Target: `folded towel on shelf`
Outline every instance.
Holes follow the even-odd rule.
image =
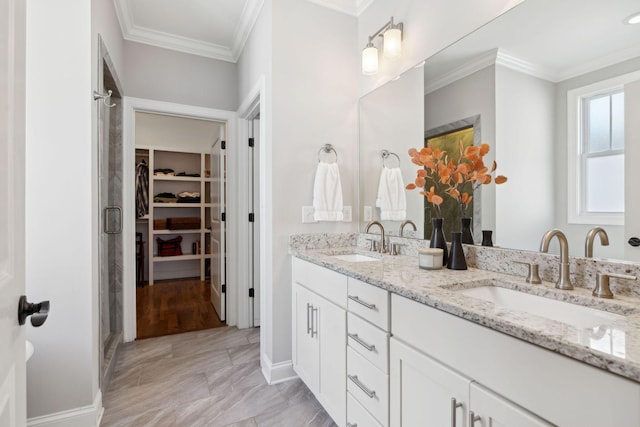
[[[400,167],[388,168],[383,165],[379,181],[378,195],[376,201],[376,206],[380,208],[380,216],[381,220],[393,220],[400,221],[406,219],[406,201],[405,188]]]
[[[339,171],[337,163],[326,163],[321,161],[318,164],[315,177],[313,197],[314,217],[315,221],[343,221],[343,204],[341,183]]]

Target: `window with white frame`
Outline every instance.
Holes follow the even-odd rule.
[[[599,214],[624,213],[624,93],[621,88],[603,93],[582,98],[582,111],[581,118],[582,126],[580,162],[581,176],[581,212]]]
[[[611,225],[624,225],[624,93],[623,86],[627,79],[622,75],[621,77],[601,82],[585,87],[568,91],[568,138],[569,142],[568,183],[568,223]]]

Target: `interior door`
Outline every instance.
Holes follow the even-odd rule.
[[[226,158],[224,145],[226,144],[225,139],[225,125],[220,128],[220,135],[212,147],[211,160],[211,201],[212,205],[211,212],[211,225],[212,229],[211,234],[212,257],[211,274],[211,295],[212,303],[221,320],[226,322],[226,223],[223,217],[225,213],[226,199]]]
[[[25,2],[21,0],[0,0],[0,95],[0,178],[0,263],[0,426],[21,427],[26,425],[26,374],[25,351],[25,328],[20,327],[17,320],[17,312],[19,297],[25,292],[24,245],[25,236],[24,225],[25,210],[24,185],[25,162],[24,158],[25,132]]]
[[[640,181],[640,168],[637,167],[640,161],[640,123],[637,119],[640,115],[640,81],[636,81],[625,85],[624,89],[625,95],[625,218],[624,222],[625,226],[624,239],[625,250],[624,256],[625,260],[640,262],[640,246],[632,246],[628,243],[630,238],[640,238],[640,197],[638,197],[638,190],[637,185]]]
[[[251,210],[254,214],[254,222],[251,224],[252,228],[252,244],[251,242],[252,259],[250,263],[252,270],[252,284],[251,286],[254,290],[252,305],[253,309],[253,314],[252,318],[253,322],[251,326],[256,327],[260,326],[260,260],[260,197],[259,189],[260,185],[259,181],[260,177],[259,170],[259,152],[261,145],[259,138],[260,119],[259,115],[250,120],[251,134],[254,140],[254,143],[250,150],[251,156],[251,162],[250,169],[252,178],[251,205]]]

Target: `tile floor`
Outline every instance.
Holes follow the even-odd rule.
[[[101,427],[197,427],[201,426],[214,427],[331,427],[335,425],[308,389],[299,379],[275,385],[267,385],[259,366],[259,329],[239,330],[232,326],[142,340],[126,344],[121,348],[109,388],[103,397],[104,412]]]

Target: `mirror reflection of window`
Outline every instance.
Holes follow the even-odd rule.
[[[581,179],[582,204],[581,209],[583,213],[624,213],[624,93],[622,89],[614,89],[606,92],[582,98]]]

